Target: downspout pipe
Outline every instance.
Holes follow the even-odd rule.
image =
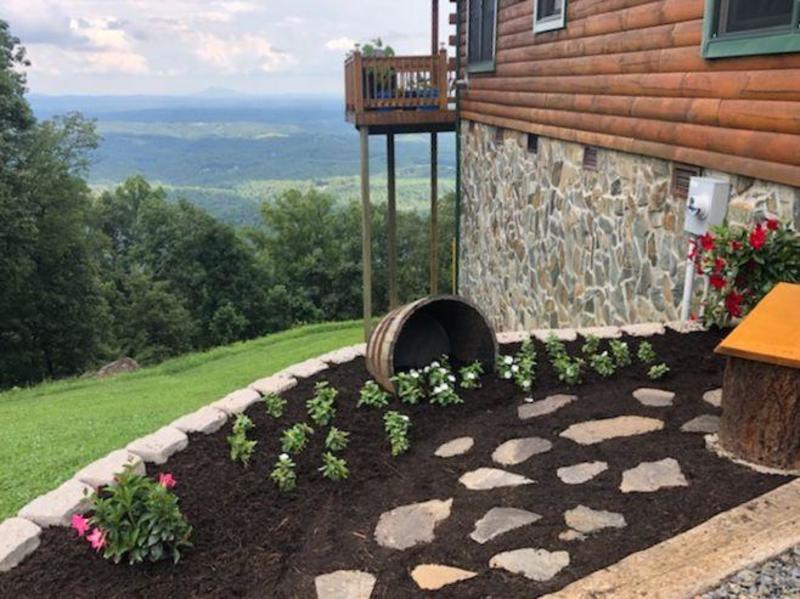
[[[456,83],[455,87],[456,97],[456,141],[455,145],[456,157],[456,179],[455,202],[455,250],[453,279],[454,283],[453,293],[458,295],[460,286],[460,268],[461,228],[460,224],[461,208],[461,120],[460,116],[461,106],[460,101],[461,87],[458,83],[461,71],[461,58],[462,8],[465,0],[456,0],[457,21],[456,26]]]

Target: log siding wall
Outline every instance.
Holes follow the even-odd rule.
[[[791,54],[707,60],[701,56],[705,0],[568,0],[566,29],[533,34],[533,0],[499,0],[496,66],[494,73],[470,74],[468,89],[462,94],[461,117],[485,124],[710,168],[800,187],[800,54]],[[462,66],[466,64],[466,26],[460,42]],[[467,2],[462,0],[460,17],[464,23]]]

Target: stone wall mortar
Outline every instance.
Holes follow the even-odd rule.
[[[483,308],[498,331],[555,327],[617,325],[678,319],[682,295],[687,239],[683,232],[684,201],[672,197],[670,161],[599,148],[597,172],[582,167],[584,145],[540,137],[536,154],[528,152],[528,134],[505,130],[500,141],[495,127],[462,120],[461,130],[462,163],[460,291]],[[728,214],[730,223],[748,225],[767,216],[776,216],[800,229],[800,189],[706,169],[704,175],[731,181],[733,194]]]

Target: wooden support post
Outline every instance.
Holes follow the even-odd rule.
[[[439,0],[432,0],[432,54],[437,55],[439,48]]]
[[[369,169],[369,132],[367,127],[361,127],[360,132],[361,185],[362,207],[362,259],[364,338],[368,341],[371,331],[372,307],[372,263],[371,240],[371,211]]]
[[[438,188],[438,140],[437,133],[431,133],[431,180],[430,233],[430,290],[432,296],[438,294]]]
[[[395,149],[395,138],[393,133],[388,133],[387,138],[387,160],[388,182],[387,199],[388,259],[388,276],[389,304],[391,310],[399,305],[397,282],[397,244],[396,197],[396,172]]]

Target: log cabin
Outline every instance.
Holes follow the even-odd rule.
[[[453,3],[458,79],[459,213],[459,291],[482,307],[499,331],[678,320],[687,250],[683,222],[690,178],[703,175],[730,182],[732,191],[726,219],[745,225],[773,215],[800,228],[800,0],[462,0]]]

